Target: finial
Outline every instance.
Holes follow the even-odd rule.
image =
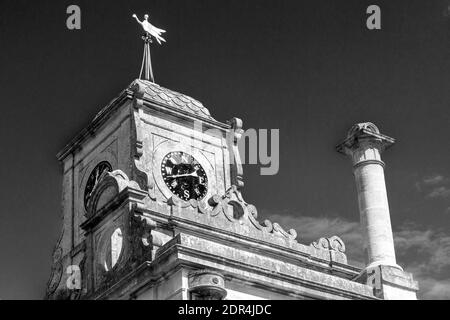
[[[157,28],[151,24],[148,20],[149,15],[147,14],[144,15],[144,20],[142,21],[139,20],[136,14],[133,14],[132,17],[136,19],[137,22],[141,25],[145,32],[142,38],[144,42],[144,50],[143,59],[140,72],[139,79],[142,79],[142,74],[144,70],[144,80],[148,80],[155,83],[154,79],[151,60],[150,47],[150,43],[152,43],[152,37],[154,37],[159,45],[163,44],[160,42],[167,42],[160,34],[167,32],[165,30]]]

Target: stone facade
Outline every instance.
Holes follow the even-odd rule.
[[[236,118],[224,123],[215,120],[201,103],[185,95],[166,89],[148,81],[136,80],[98,114],[89,126],[58,154],[63,167],[62,210],[63,218],[62,234],[54,250],[52,273],[48,284],[46,298],[53,299],[375,299],[414,298],[417,284],[395,264],[395,253],[384,248],[391,249],[391,234],[387,199],[383,192],[384,176],[380,169],[368,169],[368,174],[361,171],[361,187],[358,192],[373,191],[382,214],[369,210],[369,201],[361,195],[360,204],[367,222],[373,215],[381,215],[380,223],[367,223],[369,259],[383,262],[361,270],[348,264],[344,244],[339,237],[323,238],[309,245],[298,243],[296,230],[285,230],[279,224],[269,221],[259,222],[256,207],[247,203],[242,196],[243,176],[237,145],[242,131],[242,121]],[[208,177],[207,195],[201,200],[183,201],[171,192],[164,182],[161,172],[161,161],[169,152],[180,151],[191,154],[203,167]],[[79,266],[80,274],[66,273],[71,266]],[[112,169],[102,171],[98,169],[100,163],[107,163]],[[204,130],[199,134],[194,127],[200,123]],[[93,188],[88,195],[86,190],[90,184]],[[382,237],[378,237],[379,228],[383,233]]]

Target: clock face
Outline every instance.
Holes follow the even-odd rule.
[[[161,169],[164,181],[173,194],[186,201],[193,199],[196,200],[201,200],[206,196],[207,192],[208,181],[207,176],[204,170],[197,160],[189,154],[182,152],[172,152],[165,156],[162,162]]]
[[[111,165],[107,162],[100,162],[94,169],[90,175],[87,181],[84,193],[84,205],[86,209],[93,190],[97,184],[101,176],[105,171],[108,172],[112,171],[112,169]]]

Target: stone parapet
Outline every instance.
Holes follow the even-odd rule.
[[[372,286],[374,295],[380,299],[389,300],[417,300],[418,282],[414,280],[412,274],[401,270],[395,267],[382,265],[368,268],[356,279],[360,282]]]

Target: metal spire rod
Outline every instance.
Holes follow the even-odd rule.
[[[140,73],[138,78],[142,80],[142,74],[144,71],[144,80],[146,80],[150,81],[154,83],[155,82],[153,72],[152,66],[151,55],[150,43],[152,43],[151,36],[147,34],[142,37],[144,41],[144,50],[142,63]]]

